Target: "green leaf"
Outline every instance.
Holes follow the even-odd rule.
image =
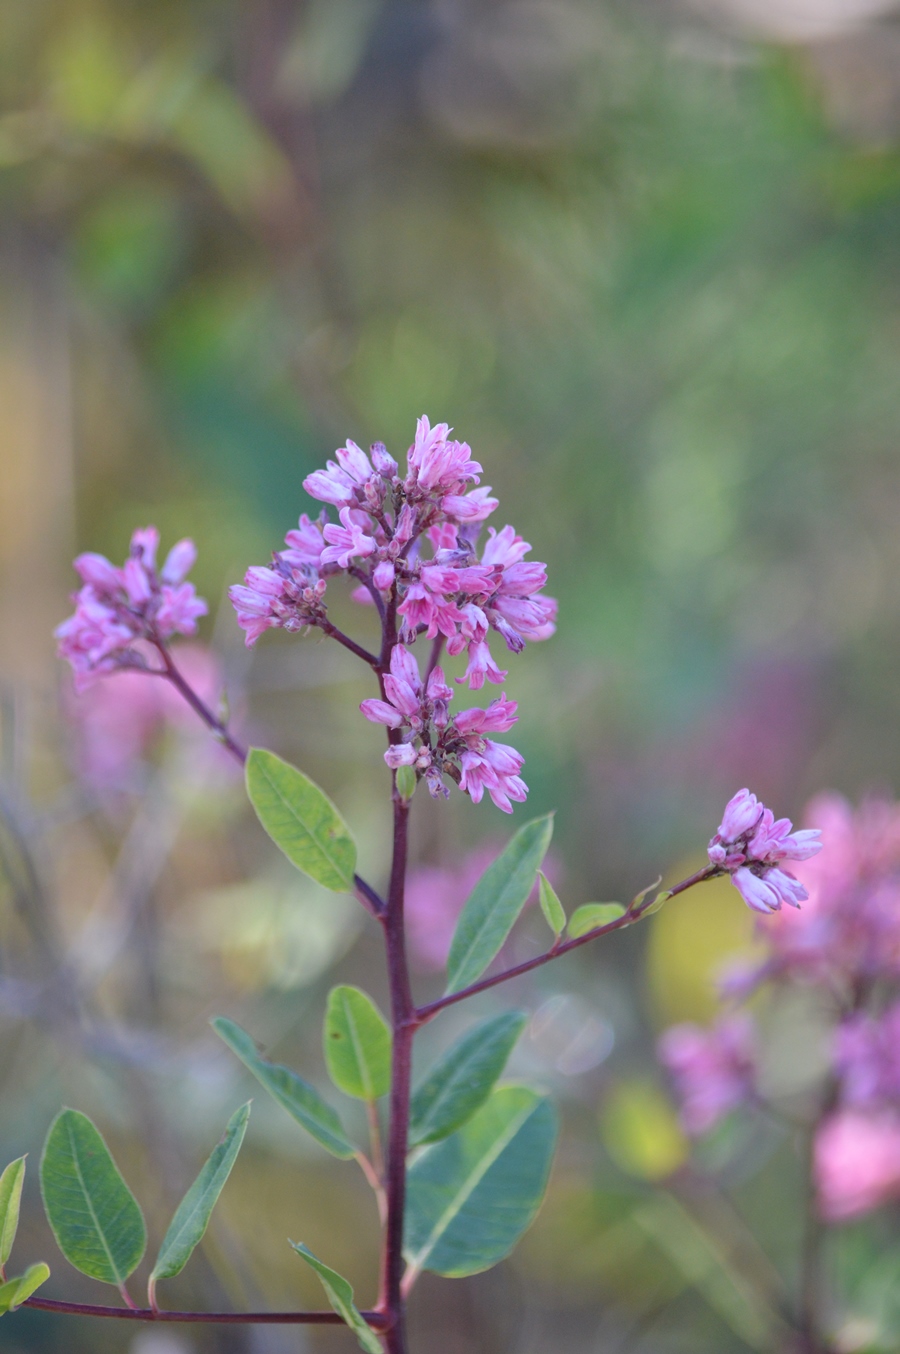
[[[402,765],[396,769],[395,776],[396,789],[406,803],[412,798],[417,786],[417,777],[415,767]]]
[[[159,1279],[173,1277],[181,1272],[206,1230],[213,1209],[234,1165],[244,1138],[252,1104],[248,1102],[236,1111],[229,1120],[223,1136],[211,1154],[175,1212],[161,1246],[150,1278],[151,1290]]]
[[[574,912],[568,924],[568,933],[571,938],[578,938],[625,915],[626,909],[619,903],[590,903],[581,906]]]
[[[369,1354],[383,1354],[382,1342],[364,1319],[354,1303],[353,1289],[347,1280],[324,1264],[302,1243],[289,1242],[293,1248],[317,1273],[332,1308],[354,1332],[362,1349]]]
[[[498,859],[490,865],[476,885],[465,906],[457,924],[448,959],[448,994],[458,991],[477,980],[500,949],[522,909],[534,884],[536,874],[549,846],[553,830],[553,814],[526,824],[516,833]]]
[[[486,1019],[467,1032],[445,1052],[413,1094],[410,1109],[410,1147],[435,1142],[458,1130],[484,1104],[502,1071],[527,1018],[523,1013],[512,1011]]]
[[[333,803],[318,786],[297,769],[267,750],[252,747],[247,758],[246,781],[249,797],[266,832],[294,865],[326,888],[337,892],[352,891],[356,860],[356,846],[347,826]]]
[[[547,923],[557,939],[566,928],[566,915],[562,905],[555,891],[543,872],[539,870],[538,874],[539,888],[539,901],[542,912]]]
[[[324,1147],[335,1156],[346,1160],[356,1155],[356,1150],[345,1134],[337,1113],[325,1102],[316,1089],[291,1070],[261,1057],[251,1036],[229,1019],[220,1017],[212,1021],[213,1028],[269,1093],[292,1117]]]
[[[0,1266],[5,1266],[9,1259],[17,1230],[19,1218],[20,1203],[25,1174],[26,1157],[22,1156],[10,1163],[0,1176]]]
[[[391,1077],[391,1035],[383,1016],[368,995],[356,987],[343,985],[333,988],[329,995],[324,1028],[324,1051],[327,1068],[333,1084],[348,1095],[372,1103],[389,1092]]]
[[[61,1252],[77,1270],[102,1282],[121,1286],[138,1265],[146,1248],[146,1230],[141,1210],[117,1168],[100,1133],[86,1115],[66,1107],[57,1116],[49,1129],[40,1164],[41,1190],[46,1213]]]
[[[487,1102],[459,1132],[425,1151],[408,1172],[405,1255],[414,1270],[426,1269],[450,1277],[461,1277],[487,1269],[508,1255],[534,1218],[545,1193],[557,1132],[556,1114],[548,1098],[520,1085],[496,1088]]]
[[[669,899],[673,896],[671,891],[662,891],[652,900],[650,904],[640,909],[639,915],[641,918],[653,915],[658,912]]]
[[[14,1311],[26,1301],[50,1276],[49,1266],[42,1261],[28,1267],[23,1275],[12,1279],[0,1285],[0,1315],[10,1311]]]

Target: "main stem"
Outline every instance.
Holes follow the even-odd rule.
[[[387,1217],[383,1242],[379,1308],[389,1323],[383,1337],[387,1354],[408,1354],[405,1324],[405,1305],[401,1287],[403,1267],[403,1241],[412,1049],[417,1020],[411,989],[405,948],[404,897],[407,864],[409,806],[398,793],[395,785],[393,803],[393,853],[389,893],[383,923],[385,931],[393,1035],[389,1133],[386,1164]]]

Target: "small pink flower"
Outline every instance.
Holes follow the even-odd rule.
[[[752,1021],[746,1015],[735,1015],[720,1021],[709,1030],[692,1024],[677,1025],[667,1030],[658,1042],[659,1058],[670,1073],[681,1105],[680,1116],[685,1132],[692,1136],[702,1136],[727,1114],[747,1101],[752,1096],[755,1065],[755,1041]]]
[[[480,751],[464,750],[459,758],[462,771],[460,788],[469,794],[474,803],[479,803],[486,788],[495,805],[503,811],[512,813],[512,801],[524,803],[529,789],[517,774],[524,764],[524,758],[513,748],[484,739]]]
[[[486,709],[476,708],[459,712],[454,718],[454,723],[457,730],[463,736],[470,734],[482,734],[488,732],[507,732],[517,721],[517,703],[506,699],[505,694],[494,701]]]
[[[838,1027],[834,1039],[834,1053],[835,1069],[840,1077],[842,1099],[845,1104],[868,1109],[900,1104],[900,1002],[895,1002],[878,1018],[861,1013],[851,1016]]]
[[[303,487],[310,496],[320,501],[332,504],[339,507],[348,506],[356,502],[355,481],[337,463],[328,460],[326,470],[317,470],[303,480]]]
[[[532,547],[517,534],[512,526],[506,525],[498,532],[493,528],[488,528],[488,539],[482,551],[482,563],[488,566],[499,567],[505,570],[520,563]]]
[[[450,429],[446,423],[438,424],[432,429],[427,417],[423,416],[418,420],[415,441],[409,452],[408,462],[411,480],[419,488],[431,493],[449,493],[461,489],[467,481],[477,483],[482,469],[480,464],[471,459],[471,450],[468,445],[449,439]]]
[[[482,522],[499,506],[499,500],[491,496],[490,486],[483,486],[464,495],[445,495],[441,502],[441,509],[448,516],[460,522]]]
[[[885,1202],[900,1197],[900,1117],[892,1111],[870,1114],[848,1109],[832,1114],[818,1129],[814,1145],[814,1169],[820,1213],[829,1222],[840,1222],[871,1211]]]
[[[415,766],[418,756],[417,749],[410,743],[401,743],[390,746],[384,754],[384,760],[391,769],[396,769],[402,766]]]
[[[298,528],[290,530],[286,533],[285,541],[288,548],[281,555],[282,559],[294,566],[308,566],[318,570],[324,545],[321,523],[310,520],[307,514],[302,514],[299,520]]]
[[[707,847],[710,863],[731,874],[732,882],[752,909],[761,913],[777,912],[784,902],[796,907],[808,897],[807,889],[792,875],[778,868],[779,862],[786,860],[807,861],[822,849],[819,829],[801,830],[793,834],[790,819],[775,820],[771,811],[746,789],[742,789],[729,801],[718,830]]]
[[[457,681],[467,681],[470,690],[477,690],[484,686],[485,678],[493,683],[500,684],[508,677],[508,671],[499,669],[493,659],[488,644],[484,641],[471,643],[468,650],[468,662],[465,676]]]
[[[372,579],[375,587],[381,592],[389,592],[395,582],[395,566],[390,560],[382,560],[376,566],[373,572]]]
[[[197,556],[197,549],[192,540],[185,538],[178,542],[169,552],[160,573],[160,578],[163,583],[173,586],[181,584],[196,562]]]
[[[324,539],[330,544],[322,551],[321,564],[337,563],[343,569],[348,569],[353,558],[364,558],[372,554],[376,548],[376,541],[366,532],[365,527],[370,524],[362,512],[348,507],[341,507],[339,514],[342,526],[326,525],[323,530]]]

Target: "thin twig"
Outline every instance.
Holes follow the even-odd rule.
[[[148,1322],[172,1322],[226,1324],[318,1324],[337,1325],[344,1324],[343,1318],[333,1312],[320,1311],[302,1312],[244,1312],[235,1313],[215,1312],[155,1311],[150,1308],[124,1308],[59,1301],[30,1296],[22,1306],[46,1311],[86,1316]],[[377,1329],[384,1328],[385,1319],[379,1312],[364,1310],[361,1314],[367,1323]]]
[[[620,917],[579,937],[555,945],[545,953],[488,977],[416,1010],[416,1018],[420,1024],[425,1023],[440,1011],[485,990],[531,971],[571,951],[600,937],[628,926],[639,920],[653,904],[655,900],[651,900],[645,905],[627,912]],[[665,892],[670,897],[683,892],[694,885],[709,879],[721,872],[715,867],[709,865]]]
[[[371,596],[382,622],[385,616],[385,608],[383,599],[372,579],[362,568],[354,566],[348,569],[348,573],[359,581],[367,590]]]
[[[322,632],[339,643],[378,672],[379,666],[379,659],[374,655],[346,635],[325,618],[314,623]]]

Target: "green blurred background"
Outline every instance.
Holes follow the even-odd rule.
[[[139,768],[144,795],[97,796],[77,778],[51,629],[66,613],[73,552],[90,547],[123,559],[131,527],[148,522],[198,541],[197,585],[212,604],[203,637],[217,648],[243,729],[295,760],[331,791],[359,833],[366,874],[383,877],[386,780],[378,736],[355,712],[368,687],[343,652],[269,636],[248,656],[223,591],[310,509],[301,480],[348,436],[405,453],[419,413],[450,422],[474,448],[509,520],[531,541],[560,600],[559,636],[509,663],[531,798],[515,818],[557,807],[556,873],[566,904],[618,897],[696,866],[726,798],[743,784],[795,818],[814,789],[895,788],[900,778],[900,250],[900,27],[885,0],[633,0],[3,0],[0,4],[0,689],[4,895],[0,932],[0,1136],[4,1157],[32,1153],[22,1258],[51,1260],[53,1295],[104,1300],[62,1264],[39,1213],[34,1169],[46,1124],[62,1101],[92,1113],[107,1134],[157,1230],[247,1085],[206,1027],[211,1014],[233,1015],[280,1057],[321,1078],[320,1009],[335,972],[384,998],[377,938],[352,907],[284,874],[223,767],[191,771],[197,747],[178,733],[158,742]],[[424,1279],[412,1300],[415,1349],[516,1354],[776,1349],[767,1283],[795,1265],[801,1183],[785,1138],[754,1144],[713,1200],[696,1188],[651,1052],[656,1031],[674,1018],[709,1017],[715,966],[752,940],[736,894],[709,891],[503,995],[536,1013],[512,1070],[553,1088],[564,1102],[565,1136],[547,1207],[519,1253],[496,1271],[461,1283]],[[249,1138],[202,1254],[162,1298],[169,1305],[319,1303],[283,1238],[301,1239],[353,1279],[363,1304],[374,1291],[376,1218],[361,1178],[306,1145],[258,1096]],[[152,1331],[24,1313],[1,1323],[0,1350],[158,1354],[349,1350],[351,1337],[330,1330]],[[417,803],[416,865],[447,867],[473,846],[503,842],[507,819],[457,798],[448,807]],[[815,1033],[797,1016],[780,1075],[803,1089]],[[463,1026],[456,1013],[421,1038],[425,1056]],[[545,941],[533,914],[512,949],[523,957]],[[338,602],[343,624],[365,634],[371,615]],[[418,990],[437,993],[440,980],[422,963]],[[78,981],[57,981],[64,953]]]

